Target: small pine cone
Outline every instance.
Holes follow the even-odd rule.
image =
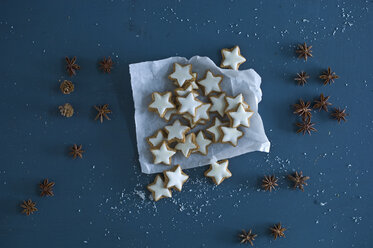
[[[59,106],[59,108],[61,115],[65,117],[69,117],[73,116],[74,112],[74,110],[71,104],[67,103],[62,106]]]
[[[61,83],[60,88],[63,94],[69,94],[73,92],[74,90],[74,85],[71,81],[65,80]]]

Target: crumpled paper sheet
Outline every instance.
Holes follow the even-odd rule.
[[[258,104],[261,100],[262,96],[262,92],[260,88],[261,80],[260,76],[252,69],[237,71],[219,68],[210,58],[206,57],[195,56],[188,60],[182,57],[173,57],[161,60],[144,62],[129,65],[135,110],[135,118],[137,142],[140,163],[142,172],[147,174],[158,173],[172,167],[161,164],[153,165],[153,156],[146,138],[152,135],[159,129],[165,128],[164,126],[172,124],[176,117],[167,122],[155,113],[148,110],[148,107],[152,100],[151,94],[156,91],[161,92],[168,91],[172,91],[177,87],[168,79],[168,75],[172,72],[173,63],[176,62],[183,64],[192,64],[192,71],[198,73],[198,79],[204,77],[206,69],[210,69],[215,74],[223,74],[224,78],[221,84],[222,90],[226,92],[228,96],[235,96],[240,93],[242,93],[246,102],[250,105],[251,109],[255,112],[250,121],[250,128],[239,127],[239,129],[244,132],[244,136],[238,142],[237,148],[229,144],[212,143],[208,148],[208,154],[206,156],[194,153],[188,158],[184,157],[181,152],[177,152],[172,158],[172,165],[180,164],[182,169],[186,169],[205,165],[209,164],[211,159],[214,157],[219,160],[226,159],[250,152],[256,151],[269,152],[270,148],[270,143],[265,133],[262,120],[258,112]],[[204,126],[198,126],[191,131],[204,129],[210,125],[211,121]],[[212,121],[215,114],[211,114],[210,118]]]

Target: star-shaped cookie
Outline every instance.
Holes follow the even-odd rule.
[[[198,77],[198,74],[197,73],[193,73],[194,80],[189,83],[191,84],[193,89],[196,90],[200,89],[199,88],[196,82]]]
[[[234,128],[241,126],[248,127],[250,127],[250,119],[254,113],[249,109],[246,110],[243,105],[244,104],[240,103],[235,111],[231,111],[227,113],[231,121],[231,127],[235,127]]]
[[[210,117],[209,115],[209,111],[211,107],[211,104],[209,103],[203,103],[196,111],[196,115],[192,118],[193,124],[194,126],[201,122],[202,121],[209,121]]]
[[[173,109],[176,107],[175,106],[171,101],[172,93],[170,92],[164,92],[163,94],[158,92],[153,92],[152,95],[152,101],[150,105],[149,106],[149,110],[158,113],[159,116],[162,117],[164,116],[167,110]]]
[[[209,70],[207,70],[204,78],[196,82],[203,87],[204,91],[204,95],[206,96],[214,92],[221,92],[220,82],[221,83],[223,79],[223,76],[221,75],[215,75]]]
[[[231,127],[227,127],[221,126],[220,128],[222,132],[222,137],[221,142],[224,143],[229,143],[233,146],[237,146],[238,142],[238,138],[239,139],[244,135],[242,131],[241,131],[236,128]]]
[[[227,106],[225,111],[227,112],[233,110],[235,110],[241,102],[246,110],[249,106],[244,100],[242,93],[240,93],[234,97],[226,96],[226,98],[225,98]]]
[[[172,168],[172,169],[165,171],[164,172],[165,182],[165,186],[168,188],[173,188],[179,191],[183,190],[182,189],[183,184],[188,180],[189,176],[183,172],[180,166],[181,165],[177,165]]]
[[[167,198],[172,197],[172,195],[171,190],[165,187],[165,183],[159,174],[155,178],[154,182],[148,185],[147,187],[148,189],[152,194],[154,200],[157,201],[163,198]]]
[[[239,66],[247,60],[242,56],[240,52],[240,48],[237,46],[236,46],[230,49],[222,49],[221,51],[222,57],[222,61],[220,67],[222,68],[226,68],[236,70],[238,70]]]
[[[222,134],[220,128],[223,125],[225,125],[225,123],[222,123],[218,117],[215,117],[213,124],[205,130],[210,134],[211,134],[213,142],[216,143],[220,141],[221,135]]]
[[[224,92],[219,95],[215,96],[210,96],[210,100],[212,104],[212,106],[210,110],[210,112],[216,112],[222,117],[224,117],[226,108],[227,107],[226,98],[225,100],[226,95]]]
[[[174,141],[180,142],[184,142],[185,138],[185,134],[191,129],[188,126],[182,125],[180,121],[176,119],[172,125],[165,126],[165,128],[164,128],[167,134],[167,142],[168,140],[170,144],[171,143]]]
[[[192,72],[192,65],[190,64],[184,65],[184,66],[178,63],[174,63],[173,66],[173,72],[169,75],[169,79],[173,81],[179,87],[183,87],[185,83],[191,82],[195,80],[194,79]]]
[[[185,138],[185,142],[181,143],[180,141],[175,147],[175,149],[181,151],[184,156],[188,158],[194,150],[198,149],[198,146],[196,142],[195,135],[194,133],[189,133]]]
[[[197,92],[193,91],[193,87],[190,83],[187,87],[183,88],[179,88],[175,89],[175,92],[177,96],[184,96],[191,92],[193,92],[191,91],[195,92],[195,96],[198,96],[198,93]]]
[[[177,112],[176,107],[175,109],[171,109],[166,111],[165,116],[164,114],[163,119],[167,121],[167,122],[170,121],[173,116],[177,114]]]
[[[196,142],[199,147],[195,152],[197,152],[203,155],[207,155],[208,153],[208,146],[213,142],[210,139],[206,138],[202,130],[197,134],[196,138]]]
[[[194,96],[193,92],[188,93],[185,97],[180,96],[176,98],[179,103],[179,107],[178,110],[179,114],[189,113],[190,115],[195,116],[196,114],[196,109],[202,105],[203,103]]]
[[[162,163],[166,165],[170,165],[171,163],[171,158],[176,152],[175,150],[169,147],[168,146],[166,142],[164,140],[159,148],[153,148],[149,150],[152,152],[154,159],[154,164],[160,164]]]
[[[154,135],[151,136],[147,138],[147,142],[148,142],[151,148],[154,148],[161,144],[161,143],[165,138],[164,132],[161,130],[159,130],[155,132]]]
[[[231,172],[228,169],[228,160],[222,160],[224,161],[216,162],[212,162],[209,169],[203,174],[207,177],[213,178],[212,179],[216,185],[218,185],[222,183],[224,179],[228,178],[232,176]]]

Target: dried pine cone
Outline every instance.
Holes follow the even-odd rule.
[[[71,81],[65,80],[61,83],[60,88],[63,94],[69,94],[73,92],[74,90],[74,85]]]
[[[59,108],[61,115],[65,117],[69,117],[73,116],[74,112],[74,110],[71,104],[67,103],[62,106],[59,106]]]

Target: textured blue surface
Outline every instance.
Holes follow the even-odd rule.
[[[109,247],[240,247],[237,237],[240,230],[251,228],[259,235],[255,243],[256,247],[373,247],[372,208],[372,159],[373,119],[371,107],[373,103],[373,34],[373,2],[364,0],[336,1],[276,0],[264,1],[1,1],[0,6],[0,100],[1,104],[0,179],[0,247]],[[203,175],[205,168],[187,170],[191,178],[181,193],[174,193],[173,198],[154,203],[148,199],[147,185],[155,176],[141,174],[138,162],[133,119],[133,104],[127,64],[148,60],[154,60],[176,55],[190,57],[197,54],[207,56],[220,64],[220,49],[239,44],[248,61],[240,68],[254,68],[262,77],[263,100],[259,106],[268,136],[272,143],[271,154],[251,153],[232,159],[230,168],[234,176],[216,188]],[[301,97],[311,101],[322,92],[330,96],[334,106],[346,107],[350,115],[347,122],[339,125],[325,113],[314,113],[317,132],[311,136],[296,135],[291,105]],[[67,96],[59,92],[59,80],[69,79],[64,70],[64,57],[76,55],[82,68],[73,80],[76,85],[75,93]],[[311,178],[304,193],[292,190],[285,176],[294,170],[301,170]],[[261,191],[259,187],[261,176],[274,173],[281,178],[279,190],[271,193]],[[102,124],[95,122],[93,105],[109,103],[113,111],[112,120]],[[313,45],[314,57],[307,62],[297,59],[294,53],[295,45],[305,41]],[[54,198],[38,197],[38,182],[46,177],[56,182]],[[341,77],[332,86],[323,86],[317,76],[330,65]],[[97,70],[97,61],[104,56],[111,56],[116,63],[112,74],[106,76]],[[288,228],[285,239],[273,241],[268,232],[269,226],[280,221]],[[28,217],[21,214],[19,204],[28,197],[37,202],[38,212]],[[83,144],[85,151],[84,159],[73,161],[66,153],[73,143]],[[59,115],[57,106],[69,101],[77,111],[72,119],[64,119]],[[305,70],[312,76],[305,87],[296,86],[292,77],[301,70]]]

